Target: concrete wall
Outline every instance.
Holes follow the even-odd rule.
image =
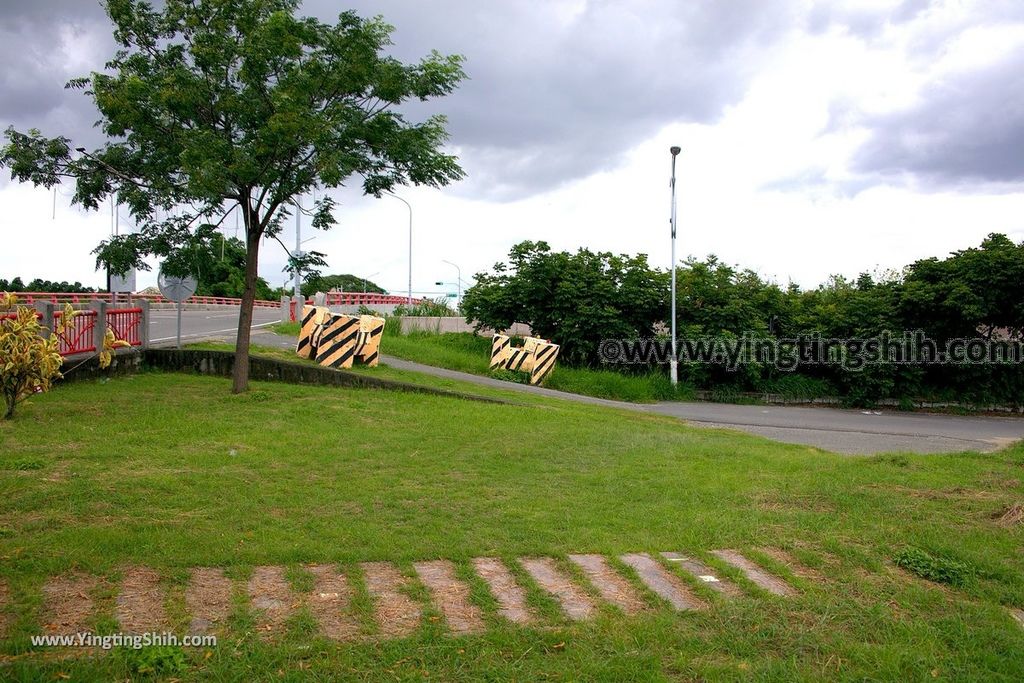
[[[400,316],[401,328],[404,334],[413,331],[425,331],[439,333],[466,332],[474,332],[473,325],[467,322],[465,317],[428,317]],[[517,323],[504,333],[514,336],[530,336],[532,333],[528,325]],[[478,333],[484,336],[491,336],[494,331],[484,328]]]

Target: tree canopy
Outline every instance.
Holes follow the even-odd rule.
[[[236,349],[234,391],[247,389],[249,328],[256,289],[259,244],[263,237],[277,234],[299,196],[317,190],[318,199],[309,211],[313,227],[325,229],[335,224],[333,198],[324,190],[341,186],[353,175],[360,177],[364,192],[375,196],[403,184],[441,186],[463,177],[456,158],[442,150],[447,138],[444,116],[434,115],[421,122],[410,122],[399,108],[408,100],[425,100],[450,94],[464,77],[461,56],[433,53],[410,65],[385,54],[392,28],[380,18],[366,19],[344,11],[333,24],[298,16],[299,0],[166,0],[159,10],[143,0],[107,0],[106,7],[118,48],[103,72],[75,79],[67,86],[85,91],[95,101],[106,142],[96,150],[77,149],[70,139],[8,129],[0,160],[17,180],[50,187],[67,177],[76,181],[73,202],[94,210],[112,193],[131,212],[139,230],[107,239],[96,248],[97,266],[105,264],[115,272],[146,268],[146,255],[165,257],[170,270],[187,270],[187,261],[174,257],[193,244],[214,240],[217,226],[233,211],[239,211],[245,228],[246,269]],[[302,267],[301,258],[293,258],[292,267]]]

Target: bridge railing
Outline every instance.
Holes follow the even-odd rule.
[[[107,328],[112,330],[116,339],[126,341],[133,347],[145,347],[148,343],[148,301],[134,308],[109,308],[104,301],[93,302],[91,309],[77,310],[66,328],[62,327],[63,312],[50,302],[36,302],[36,316],[46,333],[56,335],[58,339],[58,352],[66,357],[95,352],[102,348]],[[0,320],[16,318],[17,313],[10,312],[0,312]]]
[[[109,303],[113,303],[113,295],[108,292],[84,293],[30,292],[16,292],[19,302],[29,305],[37,303],[70,304],[86,304],[94,300],[103,301]],[[189,304],[212,305],[227,305],[240,306],[241,298],[208,296],[192,296],[184,303]],[[159,294],[131,294],[132,301],[147,301],[160,304],[172,303]],[[258,307],[275,308],[280,308],[280,301],[255,300],[254,306]],[[120,294],[117,299],[123,301],[128,295]]]

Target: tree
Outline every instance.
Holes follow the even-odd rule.
[[[386,291],[370,280],[350,274],[336,274],[327,276],[313,275],[307,277],[301,287],[301,294],[306,297],[311,297],[318,292],[326,293],[336,289],[345,292],[367,292],[384,294]]]
[[[476,322],[478,328],[506,329],[516,322],[527,323],[538,336],[552,339],[563,347],[559,357],[572,365],[593,365],[599,361],[597,350],[602,339],[624,339],[653,336],[655,323],[665,318],[668,287],[665,274],[649,267],[645,255],[627,256],[581,249],[574,254],[566,252],[553,253],[547,243],[526,241],[514,246],[510,252],[509,264],[495,264],[495,274],[480,273],[476,277],[476,284],[465,292],[462,308],[467,318]]]
[[[245,276],[246,246],[240,239],[220,237],[212,242],[179,252],[184,265],[195,275],[197,282],[196,294],[202,296],[230,297],[239,298],[243,296],[245,288]],[[261,277],[257,277],[255,297],[261,300],[272,300],[276,298],[274,292],[266,281]]]
[[[95,101],[107,142],[98,150],[73,149],[66,137],[46,138],[37,129],[22,133],[9,128],[0,160],[14,178],[50,188],[66,177],[77,181],[73,201],[93,210],[113,193],[138,222],[139,231],[105,240],[96,248],[97,267],[104,264],[114,272],[146,268],[145,255],[168,257],[165,267],[172,274],[188,267],[174,256],[195,242],[211,241],[217,226],[234,210],[240,211],[245,231],[245,276],[234,363],[233,392],[248,388],[248,350],[261,238],[278,234],[296,198],[317,188],[320,198],[310,210],[313,227],[325,229],[334,224],[334,202],[325,190],[338,187],[354,174],[361,176],[364,193],[376,196],[402,184],[442,186],[464,175],[455,158],[440,149],[447,138],[444,116],[433,116],[420,123],[409,122],[396,108],[409,99],[426,100],[451,93],[464,76],[461,57],[432,54],[412,65],[384,55],[392,28],[380,18],[364,19],[351,12],[340,13],[336,25],[296,16],[300,0],[166,0],[159,11],[143,0],[106,0],[118,48],[106,71],[70,81],[68,87],[84,89]],[[305,265],[293,258],[292,268]]]

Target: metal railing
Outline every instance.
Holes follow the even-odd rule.
[[[52,332],[58,337],[58,351],[63,356],[69,356],[82,353],[89,353],[97,351],[95,328],[97,316],[97,312],[93,310],[77,311],[65,330],[60,327],[63,316],[63,311],[55,311]]]
[[[110,309],[101,303],[98,309],[77,310],[66,329],[62,328],[63,311],[52,307],[51,302],[36,302],[42,304],[35,313],[36,317],[50,334],[54,334],[58,340],[58,352],[65,357],[88,353],[94,353],[99,350],[104,335],[109,327],[114,333],[115,339],[126,341],[133,347],[145,346],[147,337],[145,327],[148,323],[144,307]],[[17,312],[0,312],[0,321],[17,317]]]
[[[95,299],[109,303],[113,302],[113,295],[108,292],[84,293],[30,292],[14,292],[21,304],[32,305],[36,303],[70,304],[87,304]],[[240,306],[241,298],[207,296],[192,296],[184,303],[189,304],[212,305],[229,305]],[[131,294],[131,301],[138,301],[145,300],[156,304],[172,303],[159,294]],[[280,308],[280,301],[255,300],[254,307]],[[124,294],[120,294],[117,298],[122,301],[128,296]]]

